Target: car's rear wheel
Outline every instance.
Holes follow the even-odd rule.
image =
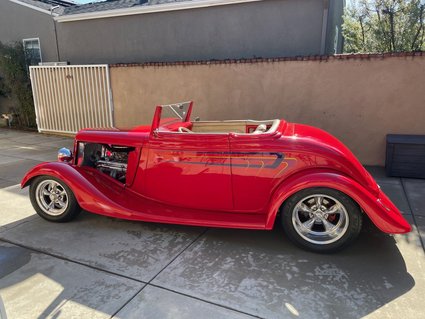
[[[361,230],[362,224],[362,214],[358,205],[349,197],[343,193],[333,189],[327,188],[310,188],[301,191],[293,195],[283,204],[281,212],[281,219],[285,233],[294,243],[303,248],[314,252],[329,253],[341,250],[355,240],[358,236]]]
[[[39,176],[33,180],[30,186],[30,199],[33,206],[39,216],[49,221],[58,222],[66,222],[72,220],[80,213],[81,209],[71,189],[61,180],[50,176]]]

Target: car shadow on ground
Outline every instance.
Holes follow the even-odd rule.
[[[268,318],[283,317],[294,315],[307,318],[358,318],[371,313],[408,292],[415,286],[415,281],[407,270],[405,261],[393,237],[380,232],[367,221],[364,230],[361,234],[359,240],[345,250],[335,254],[328,255],[306,252],[292,245],[284,236],[279,225],[272,232],[219,229],[211,229],[184,254],[173,263],[156,279],[154,283],[180,292],[192,295],[255,315]],[[422,247],[413,241],[410,249],[422,251]]]
[[[330,318],[335,317],[358,318],[373,312],[403,295],[415,286],[415,279],[407,272],[406,262],[394,238],[380,232],[366,220],[364,229],[358,240],[344,251],[329,256],[307,252],[293,246],[283,235],[279,225],[271,231],[262,231],[219,229],[210,229],[190,245],[185,247],[173,262],[164,268],[160,266],[151,284],[170,290],[257,316],[268,318],[297,315],[303,318]],[[126,221],[90,214],[83,212],[76,221],[60,225],[29,217],[0,228],[0,238],[14,244],[15,238],[7,236],[9,231],[28,237],[19,244],[62,257],[61,267],[72,267],[71,259],[77,261],[78,271],[73,270],[68,274],[41,265],[45,255],[16,246],[0,243],[0,290],[12,288],[31,278],[42,275],[62,287],[61,291],[40,314],[40,318],[50,315],[57,316],[67,302],[77,303],[105,313],[111,316],[124,300],[117,298],[118,292],[128,292],[128,286],[132,284],[140,289],[144,286],[137,274],[143,274],[146,268],[144,255],[152,255],[152,247],[163,245],[161,238],[171,246],[169,233],[178,238],[201,233],[200,228]],[[73,241],[72,247],[88,245],[98,234],[104,245],[97,250],[95,245],[91,249],[92,259],[78,259],[78,249],[68,253],[66,245],[51,245],[49,235],[44,242],[39,236],[50,233],[61,237],[62,242]],[[102,285],[80,284],[95,268],[107,270],[106,276],[113,276],[113,293]],[[124,266],[115,262],[116,254],[106,255],[104,249],[109,245],[113,245],[118,235],[125,254],[119,257],[125,261],[131,256],[131,265]],[[416,242],[401,238],[406,249],[412,250],[419,249]],[[167,246],[156,254],[168,254]],[[86,231],[79,232],[82,228],[90,231],[90,236]],[[108,308],[99,305],[111,303]],[[26,228],[35,222],[34,228]],[[79,264],[86,264],[93,268],[88,268]],[[27,229],[35,229],[32,234]],[[133,282],[130,278],[139,280]]]

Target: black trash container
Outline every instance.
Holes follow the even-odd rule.
[[[388,134],[386,139],[387,143],[386,152],[386,172],[387,176],[417,178],[425,178],[425,135],[410,135]]]

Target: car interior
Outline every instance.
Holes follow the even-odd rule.
[[[190,127],[185,126],[181,126],[178,128],[178,132],[183,133],[230,133],[247,134],[251,134],[255,135],[275,132],[279,126],[280,120],[276,119],[276,120],[259,121],[249,120],[241,120],[219,121],[196,121],[192,123]]]
[[[160,120],[156,119],[158,127],[153,128],[159,132],[164,132],[190,134],[227,134],[231,133],[247,135],[259,135],[268,134],[276,132],[281,122],[279,119],[258,121],[254,120],[232,120],[210,121],[200,121],[198,116],[194,121],[190,121],[193,102],[189,101],[190,102],[184,102],[158,106],[155,114],[160,118]]]

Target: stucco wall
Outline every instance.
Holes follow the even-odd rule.
[[[5,0],[0,0],[0,42],[9,43],[19,41],[20,43],[23,39],[30,38],[39,38],[40,42],[42,58],[43,62],[52,61],[58,61],[53,19],[49,14],[43,13],[21,5]]]
[[[126,127],[150,122],[155,104],[191,100],[195,101],[195,114],[205,120],[250,118],[255,119],[284,118],[290,121],[310,124],[329,131],[343,141],[359,158],[363,164],[376,165],[383,165],[385,160],[385,137],[387,133],[425,134],[425,56],[412,57],[360,58],[341,59],[331,58],[326,61],[300,61],[191,65],[112,67],[110,71],[115,114],[115,122],[118,127]]]
[[[161,61],[203,60],[218,59],[309,55],[320,54],[323,16],[323,0],[265,0],[258,2],[219,6],[195,9],[128,16],[71,22],[62,22],[57,25],[59,43],[62,60],[69,61],[73,64],[100,63],[121,63]]]

